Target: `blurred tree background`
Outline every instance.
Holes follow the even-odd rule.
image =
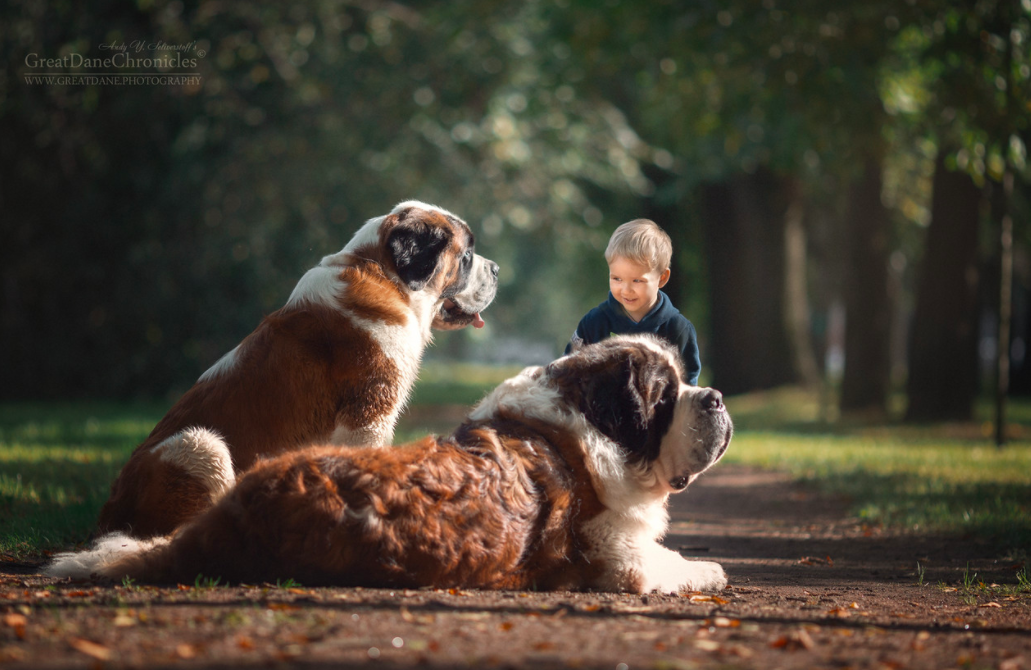
[[[910,420],[967,419],[977,393],[993,387],[1004,222],[1013,227],[1011,389],[1031,393],[1031,364],[1025,352],[1031,324],[1031,257],[1027,256],[1030,171],[1027,162],[1031,113],[1031,0],[849,0],[831,5],[813,0],[725,0],[633,2],[629,0],[455,0],[450,3],[313,0],[270,6],[227,0],[67,3],[45,0],[12,0],[0,12],[0,370],[7,399],[175,396],[283,302],[304,270],[343,245],[360,223],[411,197],[442,205],[471,222],[482,253],[500,263],[502,287],[484,331],[440,334],[430,357],[536,363],[560,352],[581,315],[606,297],[604,246],[615,225],[643,215],[669,230],[676,248],[669,294],[700,330],[705,380],[731,394],[789,384],[826,385],[839,389],[841,410],[883,415],[893,390],[906,390]],[[40,83],[30,57],[110,57],[109,44],[187,45],[200,80],[190,85],[63,85]]]

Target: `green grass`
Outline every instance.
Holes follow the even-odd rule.
[[[871,426],[845,421],[826,422],[817,397],[796,389],[781,389],[726,399],[738,430],[726,461],[785,471],[820,490],[845,496],[851,503],[853,513],[870,523],[935,532],[977,536],[992,540],[1002,553],[1025,555],[1031,552],[1031,442],[1028,438],[1029,401],[1011,401],[1009,434],[1015,436],[1005,449],[997,449],[991,442],[990,405],[982,405],[974,422],[912,426],[893,424]]]
[[[820,489],[848,497],[855,513],[870,523],[985,537],[994,541],[998,553],[1026,556],[1031,552],[1031,440],[1023,419],[1031,419],[1031,402],[1012,402],[1015,438],[1007,449],[999,451],[989,444],[990,427],[981,420],[969,423],[921,426],[887,425],[868,426],[839,420],[830,422],[817,397],[794,388],[729,398],[727,404],[738,428],[727,461],[786,471]],[[113,478],[136,445],[145,437],[166,409],[164,405],[102,403],[0,404],[0,556],[25,557],[83,542],[89,535]],[[449,430],[463,414],[452,406],[470,405],[518,368],[497,369],[486,366],[438,366],[427,364],[413,396],[413,415],[425,417],[408,425],[402,438],[415,437],[429,430]]]
[[[167,409],[167,404],[138,404],[99,402],[76,403],[13,403],[0,406],[0,557],[23,558],[81,543],[90,536],[100,509],[107,498],[110,484],[135,447],[146,437]],[[471,405],[483,397],[496,384],[521,369],[471,365],[444,366],[428,363],[423,370],[411,402],[422,405]],[[426,433],[415,426],[399,437],[409,440]],[[450,430],[451,425],[434,427],[435,430]]]
[[[446,364],[430,362],[424,364],[419,374],[419,381],[414,388],[410,405],[449,405],[453,404],[471,406],[480,400],[492,389],[502,381],[519,373],[523,368],[519,366],[494,366],[468,363]]]
[[[147,435],[165,409],[159,407],[105,403],[76,404],[14,404],[0,406],[0,554],[19,556],[68,545],[85,539],[93,525],[100,507],[106,499],[110,483],[137,443]]]
[[[740,432],[728,452],[727,461],[787,471],[822,491],[847,496],[856,515],[872,524],[899,526],[921,530],[988,537],[1007,550],[1031,550],[1031,444],[1019,443],[999,452],[993,446],[938,438],[919,439],[908,435],[883,434],[876,437],[841,435],[797,435],[768,432]]]

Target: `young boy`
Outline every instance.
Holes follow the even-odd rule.
[[[589,312],[580,322],[566,348],[566,353],[585,344],[595,343],[614,334],[655,333],[673,343],[680,351],[687,383],[696,386],[701,367],[695,328],[672,304],[668,297],[660,289],[669,281],[672,246],[669,236],[653,221],[646,219],[636,219],[620,226],[613,233],[604,253],[608,263],[610,292],[607,300]]]

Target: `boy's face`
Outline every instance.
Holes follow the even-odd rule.
[[[620,256],[614,256],[609,264],[609,280],[611,293],[620,303],[634,321],[640,321],[656,304],[659,289],[667,283],[670,275],[670,269],[658,270]]]

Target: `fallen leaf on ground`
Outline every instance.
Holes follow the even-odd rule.
[[[800,649],[811,650],[815,648],[815,643],[810,636],[803,628],[786,636],[782,636],[776,639],[770,646],[774,648],[783,649],[787,651],[795,651]]]
[[[739,619],[732,619],[725,617],[715,617],[714,619],[706,621],[706,625],[708,625],[719,628],[735,628],[740,627],[741,623]]]
[[[25,635],[25,628],[27,624],[27,618],[25,615],[16,613],[9,613],[3,616],[4,625],[12,629],[18,639],[24,639]]]
[[[80,652],[101,661],[107,661],[112,658],[113,653],[108,647],[80,638],[71,638],[68,642],[71,647]]]
[[[997,602],[989,602],[987,603],[981,604],[977,607],[984,608],[1000,608],[1003,606]]]
[[[835,564],[829,555],[824,558],[806,556],[799,559],[797,564],[806,565],[825,565],[832,566]]]
[[[742,658],[749,658],[753,657],[755,652],[749,648],[742,645],[734,645],[730,647],[722,650],[724,653]]]
[[[113,618],[113,625],[116,627],[130,627],[136,625],[137,621],[136,617],[127,612],[120,612]]]
[[[74,591],[70,591],[63,593],[67,597],[88,597],[94,595],[93,591],[76,590]]]

